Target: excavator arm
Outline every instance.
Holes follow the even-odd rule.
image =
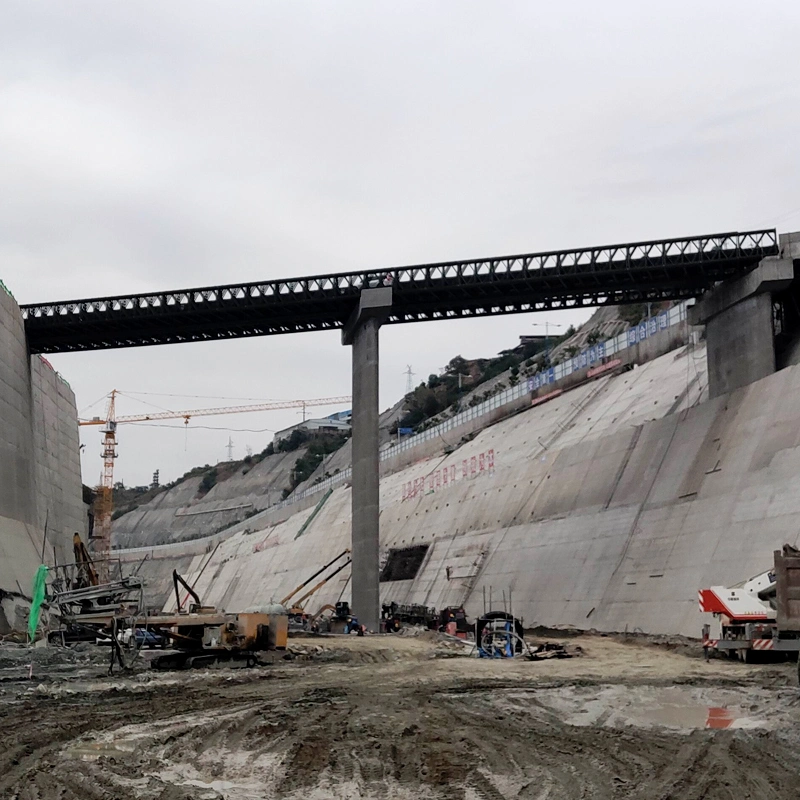
[[[309,577],[281,600],[281,605],[286,607],[290,600],[316,578],[340,559],[351,552],[349,548],[345,550]],[[338,573],[346,564],[337,570]],[[303,599],[309,595],[304,595]],[[349,558],[347,563],[350,563]]]

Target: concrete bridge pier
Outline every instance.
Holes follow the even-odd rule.
[[[689,310],[689,324],[706,326],[709,397],[714,398],[750,384],[775,372],[776,362],[773,322],[773,295],[787,288],[794,280],[794,264],[791,251],[783,251],[781,256],[764,258],[754,270],[735,280],[723,282],[704,294],[700,301]]]
[[[369,630],[378,632],[380,615],[379,576],[379,518],[380,510],[379,487],[379,413],[378,400],[379,378],[379,327],[388,315],[392,304],[392,287],[362,289],[359,304],[342,332],[343,344],[352,346],[352,495],[351,570],[352,611]]]

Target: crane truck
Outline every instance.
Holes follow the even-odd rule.
[[[714,651],[722,652],[746,662],[750,661],[754,652],[767,651],[800,654],[800,550],[786,544],[782,549],[774,551],[774,563],[772,568],[733,586],[714,586],[699,590],[699,605],[701,613],[712,613],[716,621],[713,631],[711,623],[703,626],[702,644],[707,657]],[[800,660],[797,673],[800,680]]]

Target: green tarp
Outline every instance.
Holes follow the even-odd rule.
[[[34,640],[41,613],[41,607],[45,599],[46,587],[46,581],[48,569],[47,565],[39,565],[33,582],[32,601],[29,616],[28,627],[28,631],[31,642]]]

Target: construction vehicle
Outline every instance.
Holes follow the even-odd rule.
[[[146,611],[143,580],[133,574],[103,583],[98,576],[98,571],[79,535],[75,533],[74,544],[76,563],[56,566],[50,602],[59,607],[62,625],[48,635],[49,642],[65,644],[83,640],[109,643],[112,647],[110,672],[117,661],[122,668],[131,668],[143,647],[169,647],[171,651],[152,659],[151,666],[157,669],[180,669],[229,663],[254,664],[260,652],[286,650],[288,617],[282,605],[246,609],[243,613],[227,613],[212,606],[203,605],[195,590],[174,570],[173,577],[177,606],[177,613],[148,615]],[[179,585],[193,601],[184,610]]]
[[[263,607],[251,607],[240,613],[227,613],[212,606],[204,605],[194,589],[173,569],[173,582],[177,604],[177,613],[148,616],[136,624],[145,628],[170,644],[172,651],[158,656],[150,662],[154,669],[181,669],[238,663],[250,666],[255,664],[260,653],[282,651],[287,647],[288,619],[284,606],[275,604]],[[180,595],[179,585],[184,588],[193,601],[184,610]]]
[[[746,662],[752,660],[754,652],[800,653],[800,551],[787,544],[781,551],[774,551],[774,564],[773,568],[731,587],[717,586],[699,590],[699,607],[701,612],[713,614],[718,626],[713,632],[711,624],[704,624],[702,632],[702,645],[707,658],[714,652],[722,652]]]
[[[349,557],[296,600],[291,603],[292,599],[315,579],[339,561],[350,554],[350,549],[346,549],[337,556],[315,572],[281,600],[280,605],[287,609],[289,620],[289,627],[294,630],[304,630],[308,629],[311,617],[305,610],[305,602],[330,580],[349,565],[352,561]],[[319,616],[326,607],[322,608],[313,617]]]
[[[130,667],[142,647],[155,640],[162,647],[168,647],[169,651],[154,657],[150,663],[152,668],[162,670],[230,665],[253,666],[266,651],[279,656],[286,649],[288,630],[288,619],[285,609],[278,604],[249,608],[240,613],[230,613],[202,603],[194,588],[173,569],[173,582],[177,604],[176,613],[143,615],[128,620],[115,615],[106,620],[113,646],[112,665],[115,656],[122,667]],[[179,587],[183,587],[192,601],[184,609]]]
[[[464,638],[472,628],[462,606],[450,606],[438,612],[436,608],[417,604],[398,604],[394,602],[382,604],[381,621],[381,630],[388,633],[394,633],[400,630],[405,625],[417,626],[448,633]]]
[[[440,625],[440,615],[435,608],[417,604],[398,604],[394,602],[382,603],[381,616],[381,628],[384,632],[391,633],[397,632],[405,625],[424,627],[434,631]]]

